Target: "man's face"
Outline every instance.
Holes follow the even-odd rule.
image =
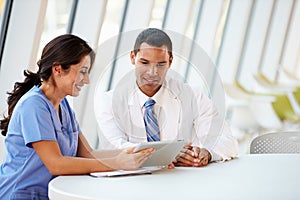
[[[172,62],[172,57],[169,55],[167,47],[164,45],[161,47],[156,47],[149,45],[146,43],[142,43],[139,50],[135,56],[133,50],[130,55],[132,64],[134,64],[136,68],[135,70],[136,74],[137,83],[141,91],[145,94],[150,97],[154,95],[158,91],[164,80],[167,72]]]

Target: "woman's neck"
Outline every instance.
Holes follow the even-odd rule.
[[[51,82],[43,82],[40,87],[41,90],[49,101],[53,104],[54,107],[57,111],[59,114],[59,106],[62,100],[65,96],[61,95],[60,93],[55,86],[56,85],[51,84]]]

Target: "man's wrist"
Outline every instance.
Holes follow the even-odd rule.
[[[212,154],[211,153],[208,149],[204,148],[203,149],[207,152],[208,156],[208,162],[210,162],[212,158]]]
[[[209,163],[211,161],[212,157],[211,153],[208,151],[209,158],[208,161]]]

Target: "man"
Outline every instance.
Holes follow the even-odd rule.
[[[140,142],[164,140],[175,140],[184,139],[187,143],[174,160],[174,164],[178,166],[195,166],[193,167],[205,166],[212,161],[225,161],[237,156],[238,146],[236,141],[225,122],[221,119],[218,112],[209,99],[198,90],[194,90],[182,81],[172,78],[169,70],[173,60],[172,47],[172,43],[168,35],[159,29],[149,28],[140,33],[135,41],[134,50],[130,52],[131,63],[135,66],[135,75],[131,73],[123,78],[113,91],[106,92],[97,102],[95,106],[96,117],[100,128],[99,135],[101,145],[106,140],[106,148],[123,148],[128,147]]]

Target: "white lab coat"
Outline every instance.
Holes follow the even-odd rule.
[[[193,145],[206,148],[212,155],[212,160],[228,160],[237,156],[238,150],[238,145],[236,139],[232,136],[231,132],[224,119],[220,119],[220,116],[209,98],[199,90],[194,90],[186,84],[167,77],[161,88],[152,98],[156,101],[154,109],[158,119],[160,130],[160,138],[162,141],[167,140],[184,140],[187,142],[191,141]],[[95,99],[95,109],[96,117],[99,127],[99,144],[101,149],[122,148],[126,148],[147,141],[145,127],[143,119],[144,111],[143,104],[149,98],[140,91],[137,86],[134,78],[130,78],[118,85],[115,90],[106,92],[103,94],[98,94]]]

